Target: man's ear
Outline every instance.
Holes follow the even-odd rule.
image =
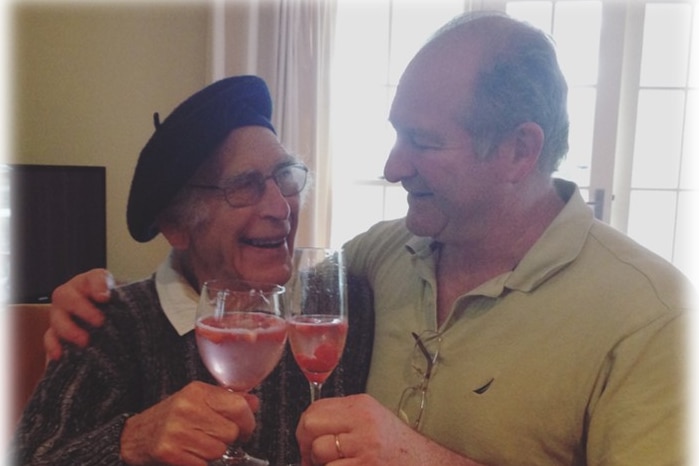
[[[173,249],[180,250],[188,249],[190,239],[188,230],[174,223],[176,222],[164,221],[160,220],[158,223],[159,230],[167,240]]]
[[[504,160],[506,167],[503,167],[503,174],[508,181],[515,183],[520,181],[530,174],[536,168],[537,162],[540,156],[544,141],[544,136],[543,131],[538,124],[531,122],[525,122],[517,127],[503,143],[505,148],[507,148],[505,160]]]

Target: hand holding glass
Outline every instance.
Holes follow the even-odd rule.
[[[198,350],[206,367],[220,385],[233,392],[246,393],[264,380],[279,362],[287,340],[286,323],[281,300],[284,290],[282,286],[234,280],[210,280],[203,285],[197,310],[195,333]],[[266,460],[255,458],[247,454],[238,445],[232,445],[216,464],[233,465],[263,466],[269,464]]]

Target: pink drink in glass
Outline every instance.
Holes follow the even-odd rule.
[[[298,315],[290,318],[288,331],[290,342],[296,362],[310,382],[322,384],[334,370],[340,359],[345,343],[348,325],[345,319],[331,315]]]
[[[246,392],[259,384],[274,368],[280,359],[287,338],[286,321],[281,317],[261,312],[235,312],[217,318],[210,316],[196,322],[195,335],[202,359],[208,370],[221,385],[236,392]]]

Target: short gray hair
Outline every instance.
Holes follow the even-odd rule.
[[[473,92],[469,107],[465,112],[463,123],[474,139],[477,152],[486,158],[502,138],[522,123],[533,122],[539,125],[543,131],[545,138],[537,168],[543,173],[550,174],[554,172],[568,151],[569,122],[567,108],[567,84],[558,64],[555,48],[551,39],[541,30],[497,12],[475,12],[458,16],[435,33],[430,42],[457,30],[477,30],[480,38],[485,38],[484,44],[493,45],[493,49],[485,51],[481,69],[476,78]]]
[[[202,190],[195,190],[185,185],[177,193],[165,209],[163,209],[157,217],[157,222],[159,225],[165,223],[192,231],[208,223],[210,219],[210,214],[209,205],[206,201],[205,197],[210,197],[210,192]]]

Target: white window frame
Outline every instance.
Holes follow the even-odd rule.
[[[598,217],[624,233],[628,231],[634,146],[640,81],[645,4],[663,3],[670,4],[688,4],[693,8],[699,8],[690,0],[603,0],[599,65],[599,77],[596,87],[597,93],[589,186],[580,186],[583,193],[587,192]],[[384,216],[390,216],[386,202],[388,190],[401,189],[378,178],[354,180],[355,186],[380,187],[384,195]],[[465,0],[464,10],[494,9],[505,11],[508,2],[503,0]],[[678,195],[684,189],[679,185],[675,191]],[[684,270],[691,278],[695,271]],[[667,257],[673,262],[676,257]],[[515,2],[524,0],[509,0]]]

